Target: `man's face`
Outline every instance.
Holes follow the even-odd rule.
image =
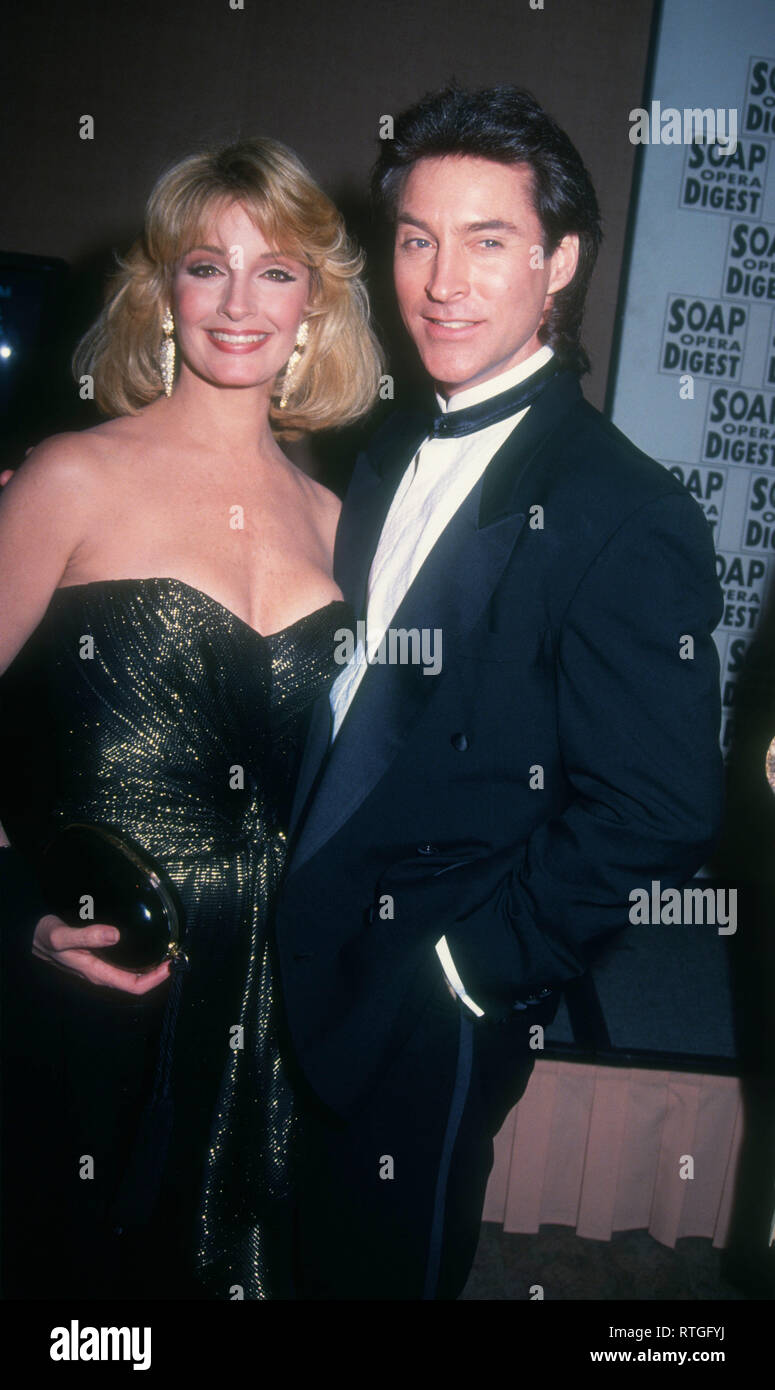
[[[430,376],[446,396],[486,381],[527,358],[541,346],[537,335],[550,295],[570,282],[576,269],[579,237],[567,235],[550,257],[539,254],[545,238],[531,196],[532,173],[526,165],[505,165],[471,155],[423,158],[412,167],[400,195],[394,254],[395,285],[402,317]]]

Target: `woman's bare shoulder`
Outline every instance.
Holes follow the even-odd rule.
[[[116,430],[117,420],[82,431],[67,431],[49,437],[29,451],[18,473],[19,480],[24,480],[26,487],[51,491],[85,490],[87,494],[102,491],[106,484],[106,468],[112,462],[119,462],[126,449],[121,430]]]
[[[66,432],[48,437],[28,452],[22,464],[18,467],[4,492],[9,498],[23,492],[28,496],[73,492],[91,488],[97,469],[98,451],[91,441],[86,441],[84,432]]]

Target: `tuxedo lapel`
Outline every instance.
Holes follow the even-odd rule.
[[[292,832],[309,806],[289,858],[288,872],[298,869],[350,818],[390,765],[414,723],[445,677],[443,645],[465,639],[483,612],[505,568],[524,523],[529,498],[520,489],[526,470],[537,450],[581,393],[576,378],[564,373],[557,378],[558,387],[565,381],[565,391],[548,388],[516,431],[499,450],[431,550],[390,624],[392,629],[441,630],[442,671],[426,675],[422,664],[371,665],[366,671],[326,761],[331,724],[327,696],[316,705],[294,805]],[[371,561],[397,481],[409,460],[404,451],[400,469],[374,470],[376,481],[367,478],[360,495],[347,502],[341,549],[343,572],[336,576],[352,604],[365,588]],[[356,554],[348,566],[347,553],[351,544]]]
[[[289,821],[288,837],[291,844],[304,808],[311,795],[315,780],[322,767],[328,747],[332,725],[332,717],[328,693],[319,696],[313,707],[296,785]]]
[[[427,433],[427,417],[419,412],[408,412],[396,420],[392,428],[388,427],[371,447],[367,455],[367,466],[356,470],[343,509],[337,533],[334,557],[334,577],[357,617],[365,616],[366,587],[372,561],[390,505],[402,476]]]
[[[334,576],[356,617],[365,614],[366,588],[371,564],[388,510],[401,477],[427,432],[427,419],[421,412],[408,412],[389,424],[371,444],[362,468],[356,466],[337,530],[334,560]],[[332,724],[328,694],[320,697],[314,706],[295,790],[289,825],[289,838],[293,837],[325,757],[329,742]]]

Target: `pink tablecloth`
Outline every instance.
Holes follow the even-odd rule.
[[[539,1059],[524,1097],[510,1113],[495,1142],[495,1160],[486,1195],[483,1220],[500,1222],[509,1233],[536,1233],[543,1222],[570,1226],[582,1237],[609,1239],[614,1231],[647,1228],[655,1239],[671,1247],[683,1236],[709,1236],[718,1248],[725,1244],[730,1219],[735,1173],[742,1137],[741,1082],[734,1077],[598,1066],[553,1061]]]

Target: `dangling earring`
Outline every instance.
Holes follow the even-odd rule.
[[[175,369],[175,360],[174,321],[170,307],[167,305],[162,322],[162,330],[164,335],[160,348],[160,369],[165,393],[168,398],[172,395]]]
[[[295,347],[286,366],[280,403],[280,409],[285,409],[289,398],[293,377],[308,339],[309,331],[308,321],[304,320],[299,327]]]

